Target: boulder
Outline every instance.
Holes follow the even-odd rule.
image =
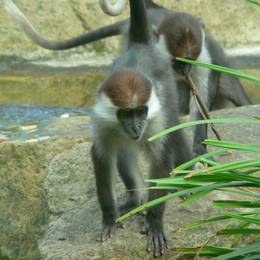
[[[154,1],[172,10],[187,11],[204,20],[207,28],[226,47],[234,47],[248,45],[256,45],[260,42],[259,27],[259,10],[256,6],[245,1],[229,0],[220,0],[216,1],[198,0],[191,1],[187,0],[174,0],[170,1],[166,0],[159,0]],[[127,7],[123,14],[116,18],[105,15],[102,11],[97,1],[90,0],[86,1],[75,0],[71,1],[59,0],[54,2],[49,0],[43,2],[39,1],[20,0],[15,2],[32,22],[39,32],[51,39],[66,39],[100,27],[122,19],[128,16],[129,10]],[[31,42],[7,13],[1,4],[0,11],[0,54],[1,60],[11,62],[28,60],[35,62],[41,60],[53,65],[62,64],[65,66],[84,63],[91,65],[94,59],[95,64],[108,64],[114,55],[119,49],[119,38],[114,38],[108,39],[91,44],[84,47],[63,52],[54,52],[43,49]],[[241,17],[245,18],[242,22]]]
[[[126,228],[118,231],[115,237],[103,243],[96,242],[95,237],[101,223],[101,214],[96,196],[94,175],[89,151],[92,144],[90,134],[83,129],[75,134],[75,119],[72,120],[73,136],[71,136],[70,123],[70,117],[66,125],[59,119],[52,122],[52,126],[57,125],[56,129],[66,126],[63,135],[39,141],[35,140],[11,141],[0,143],[0,234],[0,259],[114,259],[151,259],[145,251],[146,238],[140,232],[144,222],[143,216],[134,216],[126,221]],[[165,227],[169,240],[170,249],[164,259],[176,259],[176,255],[172,252],[171,247],[192,246],[198,246],[203,244],[211,237],[214,244],[229,246],[232,241],[215,236],[218,225],[211,225],[190,231],[183,232],[183,226],[193,221],[209,217],[219,211],[212,208],[211,203],[213,199],[229,199],[232,195],[215,192],[187,206],[183,206],[180,199],[173,200],[168,202],[165,216]],[[225,140],[247,143],[259,142],[260,125],[236,124],[225,124],[216,126]],[[212,117],[231,117],[245,115],[260,115],[260,105],[249,106],[216,111],[212,113]],[[247,153],[233,153],[227,156],[216,159],[229,162],[239,158],[250,158],[257,156]],[[125,190],[120,181],[117,180],[118,201],[125,200]],[[88,123],[88,118],[82,120],[79,116],[80,126],[84,120]]]

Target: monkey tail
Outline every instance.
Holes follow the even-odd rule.
[[[74,37],[70,39],[60,41],[56,41],[50,40],[40,35],[34,27],[30,22],[14,3],[10,0],[4,0],[5,8],[18,23],[30,39],[37,44],[42,47],[51,50],[63,50],[77,47],[86,44],[102,39],[109,37],[114,36],[121,34],[123,26],[127,21],[125,20],[115,23],[81,35]]]
[[[129,40],[129,44],[134,43],[148,44],[150,40],[150,33],[145,4],[143,0],[129,0],[130,4],[130,19]]]

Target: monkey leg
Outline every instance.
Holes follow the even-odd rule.
[[[97,238],[98,241],[104,241],[109,238],[112,238],[116,232],[117,227],[116,220],[118,216],[115,197],[114,186],[114,178],[113,165],[114,161],[112,156],[109,157],[105,155],[101,155],[98,150],[95,144],[94,144],[91,151],[94,168],[95,175],[96,179],[96,184],[97,194],[99,202],[102,212],[102,228]]]
[[[127,147],[123,147],[119,148],[117,165],[120,176],[126,187],[127,191],[128,198],[126,203],[119,207],[119,210],[120,214],[123,214],[138,206],[142,203],[143,199],[141,189],[143,186],[143,182],[140,175],[140,171],[138,165],[138,156],[137,152],[133,147],[129,146]]]
[[[163,220],[163,216],[165,208],[165,202],[158,205],[147,210],[146,221],[147,246],[147,252],[153,252],[153,255],[156,257],[163,254],[168,247],[167,244],[167,240],[164,231]],[[170,163],[168,163],[172,161],[171,154],[167,153],[163,151],[158,159],[158,156],[151,159],[150,170],[150,178],[161,178],[168,177],[171,170]],[[158,198],[167,194],[167,190],[154,190],[150,189],[148,199],[150,201],[154,199]]]

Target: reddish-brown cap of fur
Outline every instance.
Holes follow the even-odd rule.
[[[143,106],[149,100],[151,93],[151,82],[143,76],[137,72],[133,71],[129,69],[124,69],[113,74],[104,82],[99,91],[100,93],[104,93],[107,97],[109,97],[112,103],[116,106],[125,109]]]
[[[201,51],[202,45],[202,27],[198,19],[187,13],[182,12],[178,12],[173,14],[166,17],[163,21],[159,27],[158,31],[159,35],[162,34],[165,36],[166,41],[169,52],[175,57],[179,57],[197,59]]]

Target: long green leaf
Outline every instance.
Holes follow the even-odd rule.
[[[212,258],[215,260],[227,260],[236,257],[240,256],[244,256],[251,253],[260,253],[260,243],[258,242],[250,246],[244,248],[238,249],[233,252],[222,255],[218,257]]]
[[[260,217],[253,217],[245,216],[241,214],[234,214],[228,213],[230,214],[225,214],[227,217],[236,219],[245,220],[250,223],[251,223],[255,224],[260,225]]]
[[[218,231],[217,234],[218,235],[229,235],[246,234],[260,234],[260,229],[246,228],[236,228],[232,229],[223,229]]]
[[[245,260],[259,260],[260,258],[260,254],[254,254],[256,255],[249,256],[244,259]]]
[[[260,7],[260,2],[253,0],[245,0],[248,2],[257,6],[258,7]]]
[[[193,159],[178,166],[174,169],[174,173],[178,173],[181,169],[182,170],[189,168],[195,164],[203,159],[215,156],[216,155],[225,154],[227,151],[227,149],[218,149],[220,150],[211,151],[203,155],[201,155]]]
[[[201,256],[217,256],[223,254],[230,253],[228,252],[233,252],[235,249],[219,247],[205,246],[206,247],[188,248],[171,248],[174,252],[183,254],[187,256],[194,256],[198,254]]]
[[[243,151],[247,151],[251,152],[258,153],[260,154],[260,148],[255,146],[246,144],[242,144],[231,142],[215,140],[211,140],[207,139],[202,142],[202,143],[208,145],[218,147],[231,149]]]
[[[217,189],[225,192],[236,193],[247,196],[253,197],[260,198],[260,194],[257,193],[252,191],[244,191],[236,189],[223,189],[219,188],[221,189]]]
[[[213,184],[205,186],[187,189],[183,190],[163,196],[154,200],[148,202],[136,208],[125,214],[117,219],[118,222],[125,220],[125,219],[151,207],[153,207],[159,204],[167,201],[174,198],[187,195],[198,192],[206,190],[212,190],[225,187],[235,187],[243,185],[249,185],[249,187],[251,183],[245,182],[231,182],[229,183]]]
[[[242,78],[253,81],[259,83],[260,83],[260,78],[257,78],[259,77],[249,75],[241,71],[230,68],[212,64],[206,63],[196,60],[197,61],[181,58],[177,57],[176,60],[191,64],[200,66],[206,68],[232,75],[233,76]]]
[[[217,200],[215,201],[214,202],[214,207],[217,208],[260,208],[260,200],[256,201],[245,201],[227,200]]]
[[[173,127],[169,128],[158,133],[148,139],[148,141],[153,141],[166,135],[172,132],[185,128],[197,125],[205,124],[209,124],[213,123],[214,124],[233,123],[259,124],[260,124],[260,120],[259,120],[252,118],[219,118],[217,119],[199,120],[186,122]]]
[[[211,192],[212,192],[211,190],[207,190],[205,191],[197,192],[197,193],[189,195],[188,198],[182,201],[181,204],[186,205],[187,205],[196,200],[197,200],[202,197],[210,193]]]
[[[238,218],[238,214],[224,214],[217,216],[213,217],[203,220],[198,221],[190,224],[186,226],[186,229],[192,229],[197,228],[203,225],[212,223],[223,220],[233,218]],[[239,215],[240,219],[247,221],[251,223],[251,219],[247,219],[249,218],[247,216],[251,215],[255,215],[260,214],[260,210],[255,210],[257,211],[253,211],[244,213],[240,213]],[[259,221],[257,220],[256,220],[257,222]],[[246,218],[241,218],[244,217]]]

